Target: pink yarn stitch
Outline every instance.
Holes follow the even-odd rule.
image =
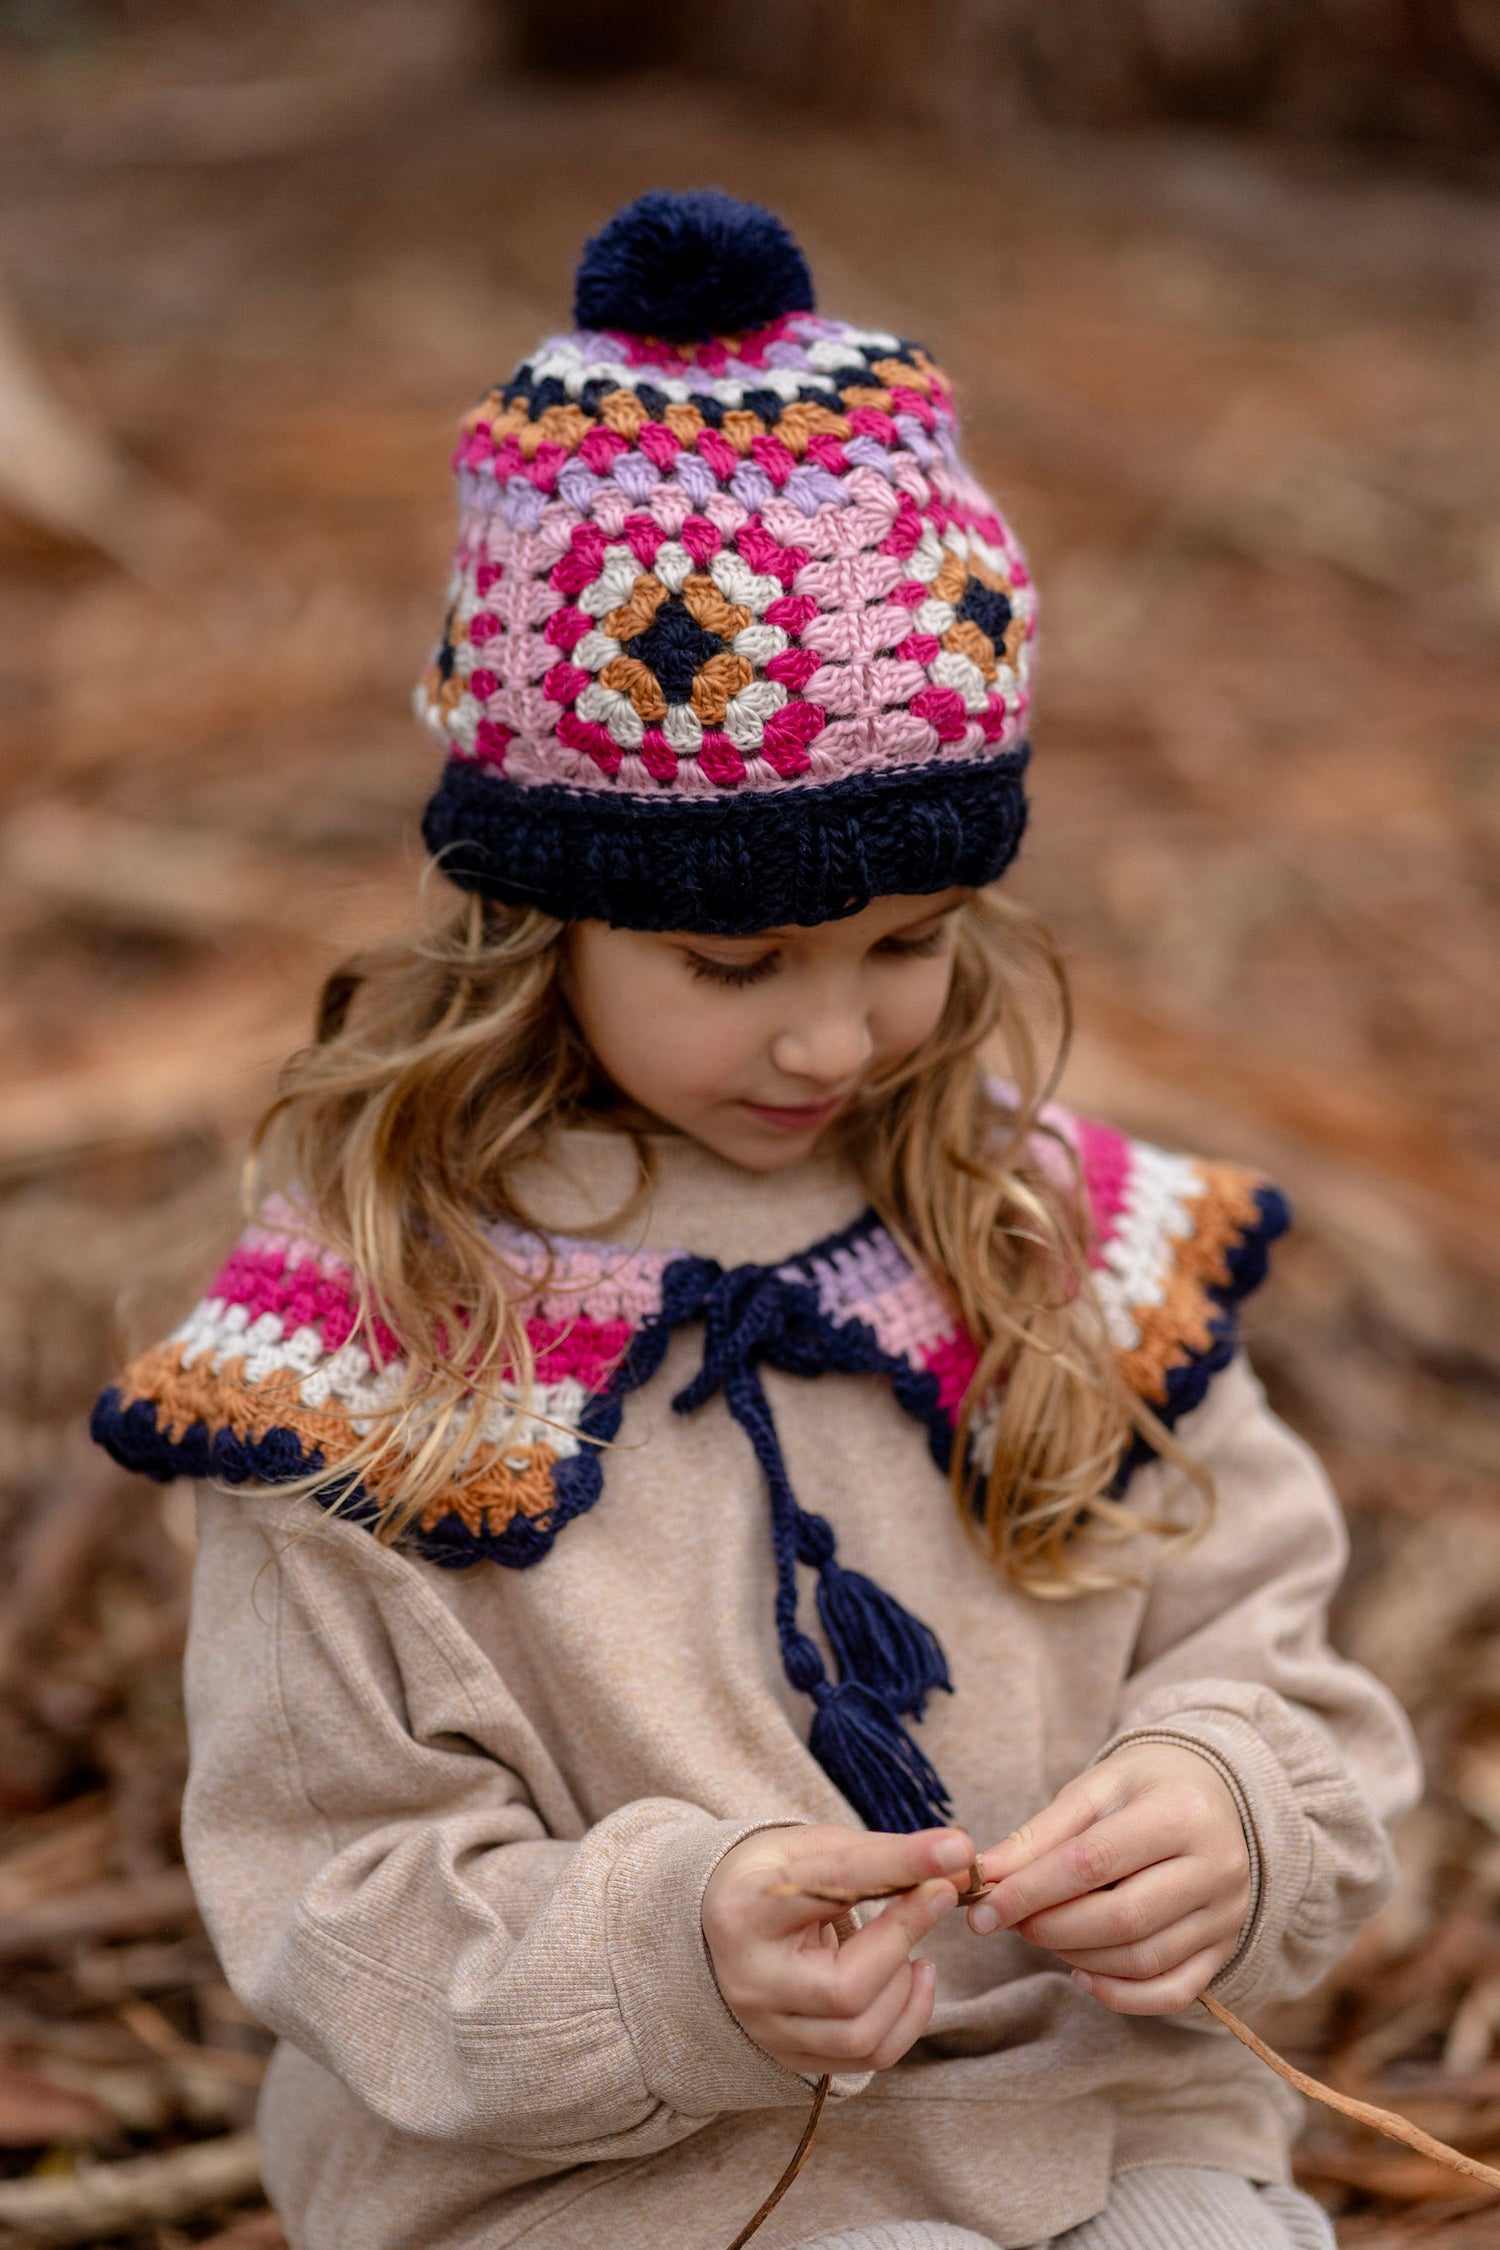
[[[956,1415],[966,1395],[978,1365],[978,1351],[965,1330],[955,1329],[953,1333],[922,1354],[922,1365],[937,1378],[939,1405],[945,1413]]]
[[[580,1315],[572,1320],[529,1319],[525,1325],[536,1357],[537,1380],[551,1385],[569,1377],[578,1380],[590,1392],[603,1388],[633,1338],[633,1325],[625,1320],[595,1321]]]
[[[285,1337],[307,1326],[317,1330],[328,1353],[336,1352],[353,1337],[359,1324],[357,1302],[351,1278],[345,1273],[328,1274],[314,1257],[296,1258],[294,1251],[254,1250],[242,1245],[232,1252],[209,1288],[209,1298],[244,1306],[254,1320],[270,1314],[280,1320]],[[401,1349],[393,1333],[378,1318],[360,1332],[360,1342],[372,1337],[383,1360],[400,1358]]]
[[[1013,538],[957,452],[949,388],[924,356],[817,315],[790,312],[755,337],[683,346],[581,332],[543,345],[550,382],[565,368],[567,397],[592,400],[576,435],[543,438],[533,421],[525,455],[509,409],[481,408],[460,448],[462,521],[452,663],[423,690],[425,713],[458,753],[498,768],[518,787],[548,782],[591,794],[807,789],[902,761],[984,761],[1020,740],[1026,714],[1031,582]],[[631,602],[638,573],[663,579],[669,599],[711,617],[685,584],[684,556],[750,624],[721,636],[782,699],[770,711],[752,698],[719,728],[646,729],[623,697],[603,697],[588,721],[576,714],[577,699],[635,635],[616,641],[603,621]],[[984,696],[956,685],[943,637],[960,600],[934,596],[937,577],[952,591],[954,560],[1003,588],[1024,628]],[[724,412],[689,428],[648,384],[653,368],[666,382],[713,386]],[[633,435],[595,418],[594,369],[626,394],[643,374]],[[822,392],[850,434],[808,429],[797,409]],[[763,396],[770,373],[789,373],[797,392],[783,420]],[[857,361],[890,404],[841,403],[841,385],[858,392]]]
[[[1076,1116],[1070,1122],[1098,1234],[1107,1240],[1126,1201],[1133,1146],[1128,1136],[1110,1126]]]

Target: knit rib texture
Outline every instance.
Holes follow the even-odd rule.
[[[1116,2177],[1105,2211],[1034,2250],[1336,2250],[1336,2240],[1328,2218],[1311,2199],[1287,2185],[1258,2187],[1230,2173],[1204,2167],[1152,2166]],[[942,2221],[906,2220],[865,2225],[801,2245],[799,2250],[998,2250],[990,2238]]]

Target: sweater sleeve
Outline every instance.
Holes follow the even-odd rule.
[[[628,1803],[586,1828],[562,1778],[492,1666],[413,1565],[307,1502],[203,1492],[187,1673],[191,1760],[183,1833],[193,1885],[232,1987],[265,2024],[327,2068],[388,2123],[430,2140],[481,2143],[531,2167],[644,2156],[681,2139],[719,2113],[797,2101],[801,2083],[751,2043],[719,1995],[700,1928],[702,1890],[723,1852],[759,1824],[723,1822],[691,1804],[662,1798]]]
[[[1169,1740],[1194,1749],[1217,1766],[1236,1797],[1252,1858],[1253,1905],[1236,1954],[1214,1981],[1215,1994],[1236,2009],[1295,1996],[1326,1974],[1395,1885],[1387,1829],[1420,1793],[1420,1768],[1409,1725],[1393,1697],[1367,1671],[1331,1650],[1325,1634],[1327,1604],[1347,1560],[1347,1538],[1337,1499],[1317,1456],[1272,1411],[1242,1351],[1214,1381],[1206,1401],[1180,1424],[1177,1436],[1213,1473],[1218,1501],[1210,1525],[1196,1543],[1160,1564],[1150,1591],[1114,1734],[1101,1757],[1127,1743]]]

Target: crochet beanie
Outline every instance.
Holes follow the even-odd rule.
[[[450,753],[423,823],[427,844],[454,882],[494,899],[630,927],[738,934],[841,917],[877,896],[982,884],[1002,873],[1022,838],[1033,591],[1016,539],[960,458],[951,389],[922,346],[819,314],[803,253],[773,214],[715,191],[643,194],[587,243],[577,275],[573,332],[551,337],[467,418],[456,457],[461,529],[442,640],[417,692],[417,707]]]

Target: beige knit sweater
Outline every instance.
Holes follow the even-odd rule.
[[[600,1501],[535,1569],[445,1571],[390,1551],[305,1500],[203,1489],[188,1680],[193,1765],[183,1826],[192,1875],[231,1983],[281,2038],[261,2108],[267,2181],[297,2250],[596,2250],[710,2250],[729,2241],[776,2177],[800,2130],[809,2088],[753,2046],[719,1996],[700,1931],[700,1895],[719,1856],[754,1825],[851,1817],[804,1743],[810,1707],[786,1685],[772,1628],[773,1576],[764,1489],[750,1448],[718,1399],[684,1419],[668,1403],[697,1367],[698,1333],[688,1328],[627,1410]],[[976,1558],[918,1427],[876,1376],[765,1377],[794,1487],[835,1525],[841,1550],[935,1627],[957,1691],[934,1699],[920,1733],[978,1845],[996,1841],[1111,1744],[1144,1737],[1187,1743],[1215,1762],[1238,1795],[1256,1868],[1256,1904],[1238,1953],[1215,1987],[1237,2009],[1306,1988],[1338,1958],[1392,1881],[1384,1824],[1413,1800],[1418,1776],[1408,1729],[1387,1693],[1326,1646],[1323,1610],[1345,1555],[1338,1509],[1314,1456],[1275,1416],[1241,1356],[1179,1431],[1215,1472],[1220,1507],[1206,1537],[1168,1563],[1145,1547],[1136,1585],[1058,1605],[1022,1595]],[[1175,2019],[1119,2019],[1079,1992],[1060,1965],[1012,1935],[976,1938],[955,1914],[932,1935],[939,1996],[931,2031],[895,2070],[838,2081],[813,2160],[759,2238],[768,2250],[880,2217],[942,2217],[1009,2246],[1036,2243],[1101,2209],[1112,2171],[1175,2160],[1282,2178],[1296,2106],[1264,2068],[1195,2010]],[[752,1177],[687,1141],[664,1138],[645,1242],[734,1262],[785,1257],[857,1216],[859,1188],[828,1159]],[[631,1159],[612,1134],[573,1133],[527,1188],[538,1221],[578,1233],[619,1202]],[[1149,1506],[1165,1470],[1150,1467],[1131,1496]]]

